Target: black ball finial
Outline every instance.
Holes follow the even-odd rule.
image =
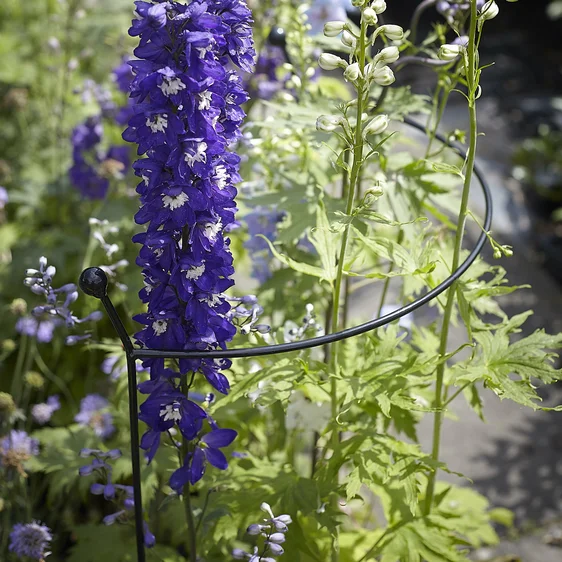
[[[90,296],[100,299],[107,295],[108,279],[104,271],[98,267],[91,267],[84,270],[80,276],[79,281],[79,286],[84,293]]]
[[[282,27],[276,26],[272,28],[268,37],[268,40],[271,45],[283,48],[285,48],[286,44],[286,36],[285,31]]]

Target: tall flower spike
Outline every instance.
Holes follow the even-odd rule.
[[[240,158],[227,150],[240,136],[240,125],[245,115],[241,107],[248,97],[232,64],[251,72],[255,56],[250,26],[251,14],[244,0],[194,0],[188,4],[177,2],[135,2],[137,17],[129,31],[130,35],[139,37],[139,44],[134,53],[137,59],[130,61],[134,76],[131,86],[134,113],[122,138],[138,145],[138,154],[147,156],[134,163],[135,174],[142,179],[137,188],[142,205],[135,217],[136,223],[148,225],[146,231],[132,238],[142,245],[137,262],[142,269],[145,287],[140,291],[140,299],[147,304],[147,312],[134,318],[145,327],[135,335],[142,347],[161,349],[223,349],[237,331],[228,314],[231,308],[223,293],[233,285],[233,261],[225,231],[234,221],[236,188]],[[161,434],[177,424],[185,440],[194,439],[201,430],[205,412],[180,392],[179,378],[189,373],[201,373],[216,390],[225,394],[229,389],[228,381],[221,370],[230,366],[229,360],[179,360],[179,372],[166,367],[162,359],[149,359],[142,364],[150,369],[151,380],[139,388],[150,396],[141,409],[141,419],[150,425],[141,442],[151,460],[158,448]]]

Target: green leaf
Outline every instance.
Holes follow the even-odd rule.
[[[326,273],[323,268],[311,265],[303,262],[299,262],[278,252],[272,243],[263,235],[258,235],[266,241],[271,251],[276,258],[284,264],[296,271],[304,274],[320,278],[322,280],[326,280],[331,281],[330,277]]]
[[[321,199],[318,204],[316,216],[317,216],[317,225],[312,231],[310,237],[312,243],[316,249],[320,258],[325,274],[325,280],[332,282],[336,279],[337,266],[336,268],[336,257],[338,252],[339,246],[337,242],[339,237],[332,232],[323,201]]]
[[[464,554],[457,549],[458,543],[451,531],[441,526],[433,518],[417,518],[410,522],[398,525],[389,531],[376,551],[381,555],[381,562],[461,562],[466,560]]]

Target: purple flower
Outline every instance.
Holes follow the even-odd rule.
[[[453,24],[457,18],[463,18],[470,9],[470,3],[465,0],[439,0],[436,5],[436,10],[442,15],[443,15],[449,24]],[[477,0],[477,9],[481,10],[487,0]]]
[[[224,454],[220,449],[231,444],[237,436],[237,432],[231,429],[214,429],[201,437],[193,452],[188,453],[184,461],[184,465],[175,471],[170,478],[170,486],[179,493],[188,481],[192,484],[197,483],[203,476],[205,472],[207,462],[219,469],[224,470],[228,468],[228,462]]]
[[[81,400],[80,411],[75,417],[75,421],[81,425],[91,427],[99,438],[105,439],[111,436],[115,429],[112,416],[109,412],[105,411],[109,405],[108,400],[98,394],[90,394]]]
[[[102,151],[101,146],[103,135],[103,127],[100,115],[88,119],[73,130],[71,137],[73,148],[73,164],[69,171],[70,181],[81,193],[87,199],[103,199],[106,195],[110,184],[108,177],[118,175],[129,166],[129,152],[126,146],[111,146],[107,152]]]
[[[49,396],[45,403],[41,403],[35,404],[32,408],[31,412],[32,416],[36,423],[40,425],[44,425],[49,422],[54,412],[61,408],[59,397],[57,395]]]
[[[112,72],[114,80],[117,85],[118,89],[122,92],[128,93],[129,92],[133,76],[131,69],[131,67],[128,63],[128,59],[124,58],[120,65],[114,68]]]
[[[24,430],[11,430],[7,437],[4,437],[0,442],[0,456],[4,457],[4,458],[11,454],[19,456],[26,460],[39,454],[39,441],[30,437]]]
[[[4,187],[0,186],[0,210],[4,209],[5,205],[9,202],[9,196],[7,191]]]
[[[136,263],[141,267],[145,286],[140,292],[140,299],[147,304],[147,312],[134,317],[144,327],[135,337],[143,347],[159,349],[223,349],[237,331],[228,314],[231,307],[223,292],[233,285],[233,261],[225,231],[235,220],[239,157],[227,150],[240,136],[240,126],[245,115],[241,105],[249,98],[233,65],[250,72],[255,56],[250,26],[251,14],[243,0],[194,0],[188,4],[177,2],[135,2],[138,17],[129,29],[130,36],[139,36],[139,46],[133,51],[137,59],[130,61],[134,76],[130,90],[134,113],[123,135],[124,140],[138,144],[138,154],[146,156],[133,164],[135,174],[142,180],[137,187],[141,205],[135,219],[138,224],[146,225],[146,232],[136,235],[133,240],[143,245]],[[179,371],[173,370],[160,359],[149,359],[142,364],[150,369],[150,381],[141,385],[140,391],[150,395],[141,408],[140,418],[150,426],[140,442],[151,461],[159,445],[161,434],[176,425],[185,440],[196,439],[207,413],[180,391],[179,377],[198,372],[219,392],[228,393],[228,380],[221,371],[232,364],[227,360],[179,360]]]
[[[253,74],[248,75],[245,81],[245,86],[248,91],[250,98],[255,99],[269,100],[273,98],[276,93],[280,91],[283,87],[285,80],[278,78],[278,70],[285,62],[285,57],[281,48],[276,46],[266,45],[259,55]]]
[[[31,523],[25,524],[17,523],[13,528],[10,534],[10,540],[9,551],[14,553],[20,557],[28,557],[37,560],[42,560],[50,554],[47,550],[52,539],[51,529],[37,521],[32,521]]]
[[[21,476],[26,477],[24,467],[24,463],[32,457],[39,454],[39,441],[30,437],[24,430],[12,430],[9,434],[0,441],[0,464],[6,467],[15,469]]]
[[[47,318],[39,320],[31,316],[28,316],[18,319],[15,327],[17,332],[23,335],[36,338],[39,343],[48,343],[52,340],[56,326],[58,325],[57,319],[51,318]]]
[[[261,284],[268,280],[271,276],[270,264],[272,257],[267,242],[258,235],[262,235],[271,241],[274,241],[277,235],[277,224],[283,220],[285,213],[278,211],[276,208],[256,207],[244,217],[246,221],[249,239],[243,245],[248,251],[252,260],[252,277],[256,278]]]
[[[33,317],[21,317],[16,324],[16,330],[21,334],[37,338],[39,342],[47,343],[51,341],[55,327],[61,324],[63,320],[68,328],[72,328],[79,324],[90,321],[99,321],[102,316],[101,312],[96,311],[85,317],[80,319],[73,314],[69,307],[78,299],[78,293],[76,285],[70,283],[54,289],[52,283],[57,269],[53,266],[47,266],[47,257],[41,257],[39,261],[39,269],[27,269],[24,283],[33,293],[45,297],[46,304],[35,307],[32,311]],[[88,335],[74,335],[67,338],[67,344],[72,344],[89,337]]]

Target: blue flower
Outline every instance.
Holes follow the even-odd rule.
[[[135,1],[137,17],[128,32],[140,38],[134,53],[137,59],[129,61],[134,76],[130,90],[134,112],[123,135],[124,139],[137,145],[139,155],[145,155],[132,166],[141,180],[137,188],[141,204],[134,221],[147,226],[145,231],[132,239],[142,245],[136,262],[142,269],[145,287],[138,294],[148,309],[134,318],[144,327],[135,336],[142,347],[161,349],[223,349],[237,332],[229,313],[231,307],[223,292],[233,285],[232,257],[225,232],[235,221],[239,158],[227,149],[241,136],[240,125],[245,116],[241,106],[249,98],[233,65],[251,71],[255,55],[250,25],[251,14],[244,0],[194,0],[188,3]],[[222,370],[231,366],[228,360],[180,360],[179,371],[166,366],[162,359],[149,359],[142,364],[150,370],[150,380],[138,388],[149,396],[141,408],[140,418],[150,427],[140,440],[149,460],[153,458],[160,443],[161,434],[176,425],[185,440],[194,440],[200,432],[207,412],[181,393],[179,379],[199,372],[218,392],[227,393],[230,385]]]
[[[26,473],[24,467],[25,462],[31,458],[39,454],[39,441],[30,437],[24,430],[11,430],[9,434],[0,441],[0,464],[7,468],[14,468],[22,477],[26,477]]]
[[[109,404],[105,398],[98,394],[90,394],[81,400],[80,409],[79,413],[74,417],[75,421],[81,425],[91,427],[94,431],[95,435],[103,439],[110,437],[113,433],[115,429],[113,422],[113,417],[109,412],[105,411]]]
[[[26,556],[36,560],[43,560],[49,553],[47,550],[53,537],[49,528],[36,520],[31,523],[25,524],[19,523],[14,526],[10,534],[10,540],[9,551],[14,553],[18,556],[22,557]]]
[[[205,472],[207,462],[219,469],[224,470],[228,468],[228,462],[224,454],[220,449],[231,444],[237,436],[237,432],[231,429],[215,429],[202,436],[195,447],[193,452],[189,452],[184,461],[184,465],[175,471],[170,478],[170,486],[179,493],[188,481],[192,484],[197,483],[203,476]]]
[[[59,397],[57,395],[49,396],[45,403],[36,404],[32,407],[31,412],[32,416],[36,423],[40,425],[45,425],[51,418],[54,412],[61,408]]]
[[[15,455],[25,460],[37,455],[39,452],[39,440],[32,438],[23,430],[12,430],[9,434],[0,441],[0,456],[2,456],[5,461],[8,455]]]

